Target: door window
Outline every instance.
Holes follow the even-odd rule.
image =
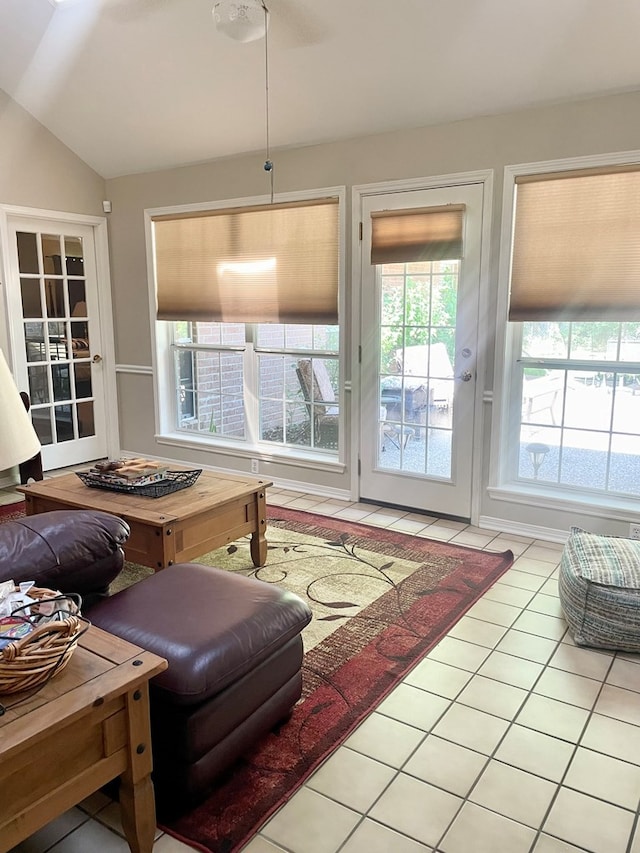
[[[18,231],[16,235],[24,343],[33,423],[42,445],[56,444],[95,435],[95,422],[84,266],[84,247],[82,239],[68,236]]]

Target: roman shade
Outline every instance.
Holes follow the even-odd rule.
[[[339,242],[338,198],[326,198],[321,200],[197,212],[180,215],[153,217],[157,290],[157,317],[161,320],[178,320],[234,322],[337,324],[338,319]]]
[[[463,244],[463,218],[465,205],[453,205],[397,210],[376,211],[371,214],[372,228],[371,263],[374,265],[388,263],[402,263],[462,258]]]
[[[630,166],[517,177],[511,272],[509,321],[611,321],[640,320],[640,166]]]

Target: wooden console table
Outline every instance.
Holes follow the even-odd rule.
[[[122,518],[130,525],[131,533],[124,547],[127,560],[159,570],[178,562],[186,562],[250,534],[250,552],[255,567],[265,565],[267,555],[266,528],[266,489],[273,483],[239,475],[226,475],[203,471],[193,486],[159,498],[145,497],[87,487],[75,474],[63,475],[17,487],[25,496],[27,515],[62,509],[90,509],[106,511]]]
[[[120,777],[120,804],[125,835],[133,853],[152,853],[156,825],[154,794],[151,778],[152,760],[149,714],[148,680],[168,667],[166,660],[92,626],[81,640],[64,670],[52,678],[41,690],[25,700],[29,693],[0,696],[4,711],[0,719],[0,853],[5,853],[39,829],[116,777]]]

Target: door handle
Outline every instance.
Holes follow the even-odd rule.
[[[92,359],[92,362],[95,363],[99,363],[103,360],[101,355],[99,354],[95,354]]]
[[[461,373],[459,377],[463,382],[469,382],[473,377],[473,373],[470,371],[466,370]]]

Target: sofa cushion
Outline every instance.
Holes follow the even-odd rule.
[[[119,517],[104,512],[89,510],[57,510],[29,516],[0,525],[0,581],[9,580],[20,581],[33,580],[39,586],[78,593],[86,599],[95,593],[104,593],[111,582],[120,572],[124,561],[122,547],[129,535],[129,525]]]

